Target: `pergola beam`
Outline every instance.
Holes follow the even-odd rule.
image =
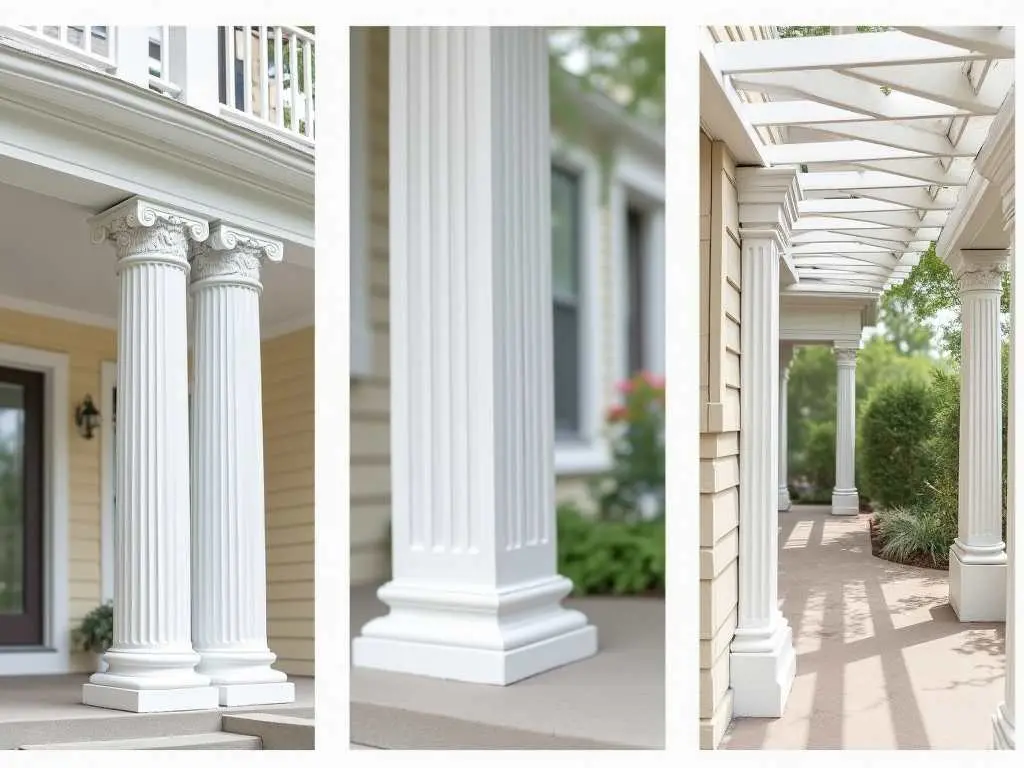
[[[802,191],[819,190],[853,191],[860,190],[922,187],[929,185],[921,180],[890,172],[864,171],[838,171],[801,173],[798,178]]]
[[[768,145],[764,148],[766,158],[774,165],[818,163],[850,163],[870,161],[928,158],[924,153],[865,141],[832,141]]]
[[[964,186],[969,182],[970,173],[966,173],[952,169],[948,170],[944,169],[935,158],[907,158],[905,159],[890,159],[857,161],[856,165],[872,170],[901,175],[916,179],[929,185],[946,186]]]
[[[981,145],[974,146],[972,142],[959,142],[955,146],[946,135],[894,122],[867,121],[830,124],[813,128],[819,134],[824,133],[851,139],[868,141],[887,146],[909,150],[924,154],[945,157],[974,157]]]
[[[936,41],[898,31],[889,31],[837,37],[833,36],[778,39],[718,43],[715,47],[715,54],[724,74],[748,73],[772,71],[824,69],[892,64],[914,64],[937,61],[961,61],[967,59],[987,57],[984,52],[974,52],[962,46],[942,41]]]
[[[963,63],[957,62],[920,65],[914,68],[885,66],[844,69],[842,73],[880,86],[884,86],[925,99],[951,105],[967,111],[975,115],[995,115],[1002,101],[1002,97],[997,90],[983,88],[977,94],[963,70]]]
[[[921,27],[903,26],[897,27],[897,31],[901,31],[918,38],[947,45],[969,49],[985,58],[1013,58],[1015,54],[1014,27]]]

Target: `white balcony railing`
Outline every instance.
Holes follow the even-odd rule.
[[[315,34],[312,28],[285,26],[179,27],[120,28],[115,27],[82,25],[78,26],[0,26],[0,40],[88,67],[105,71],[173,98],[266,132],[278,132],[309,143],[315,138]]]

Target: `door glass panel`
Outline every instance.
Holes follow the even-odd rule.
[[[0,614],[22,614],[25,610],[24,556],[25,548],[24,451],[25,427],[24,388],[18,385],[0,382]]]

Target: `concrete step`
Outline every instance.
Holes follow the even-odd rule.
[[[214,733],[193,734],[127,739],[97,740],[28,745],[20,746],[19,750],[188,750],[262,750],[261,740],[258,736],[216,732]]]
[[[315,742],[315,722],[313,718],[273,713],[249,713],[245,714],[224,714],[221,727],[225,733],[236,734],[260,738],[263,750],[313,750]]]

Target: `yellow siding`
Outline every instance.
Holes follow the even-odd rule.
[[[736,624],[739,460],[740,308],[741,277],[734,161],[722,142],[713,142],[702,132],[700,136],[700,175],[701,339],[700,578],[700,747],[710,749],[718,746],[733,712],[729,688],[728,650]]]
[[[101,527],[100,474],[100,440],[85,440],[80,437],[73,423],[74,407],[87,392],[99,402],[102,360],[114,360],[116,353],[116,333],[112,330],[4,309],[0,309],[0,342],[8,344],[67,354],[69,358],[68,424],[69,512],[68,550],[69,554],[69,631],[83,616],[101,601],[100,549]]]
[[[278,667],[289,674],[314,675],[314,575],[315,571],[314,502],[314,329],[309,327],[263,342],[262,347],[266,521],[267,547],[268,639],[271,650],[278,655]]]

